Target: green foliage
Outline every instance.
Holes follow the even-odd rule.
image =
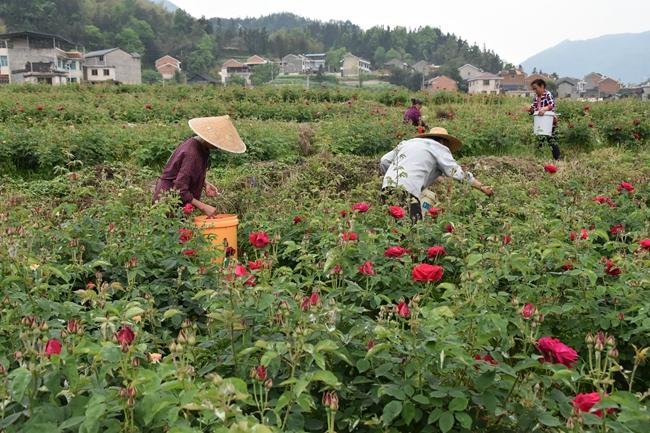
[[[162,81],[162,77],[160,73],[156,70],[150,69],[144,69],[142,72],[142,82],[146,84],[152,84],[159,83]]]
[[[280,70],[278,65],[274,63],[268,63],[264,64],[255,66],[252,72],[251,77],[251,83],[255,86],[257,86],[271,82],[278,75]]]

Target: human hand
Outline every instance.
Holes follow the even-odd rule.
[[[220,194],[218,190],[215,186],[210,183],[206,182],[205,184],[205,188],[206,196],[211,197],[216,197]]]
[[[485,185],[481,187],[480,191],[486,195],[486,196],[490,197],[493,195],[493,191],[491,187]]]
[[[216,213],[216,208],[206,204],[205,203],[201,209],[202,212],[209,218],[213,217]]]

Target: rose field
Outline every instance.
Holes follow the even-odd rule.
[[[0,101],[0,433],[198,432],[599,432],[648,433],[650,421],[650,105],[639,101],[559,102],[559,138],[564,160],[551,166],[549,147],[538,148],[523,99],[446,94],[424,95],[428,125],[444,127],[464,141],[458,162],[495,190],[491,199],[447,178],[433,185],[437,205],[416,225],[379,198],[378,156],[417,132],[401,122],[410,93],[398,90],[350,90],[265,87],[255,89],[172,86],[110,87],[1,87]],[[151,206],[152,185],[173,149],[190,134],[189,117],[230,114],[249,150],[242,156],[214,152],[208,178],[222,194],[208,203],[240,218],[237,256],[216,251],[192,221],[199,213],[179,208],[172,198]]]

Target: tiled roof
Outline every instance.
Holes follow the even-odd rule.
[[[86,53],[85,56],[87,58],[103,56],[109,53],[118,49],[119,48],[112,48],[108,49],[93,51]]]
[[[473,77],[468,78],[467,81],[486,80],[502,80],[502,77],[499,76],[494,74],[484,72],[482,73],[477,75]]]
[[[268,63],[268,61],[260,56],[258,55],[253,55],[247,59],[246,64],[253,65],[263,64]]]
[[[234,59],[228,59],[222,66],[222,68],[241,68],[245,66],[243,63],[241,63]]]
[[[165,55],[155,61],[155,66],[158,67],[167,64],[179,65],[181,62],[177,59],[169,55]]]

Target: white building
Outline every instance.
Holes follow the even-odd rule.
[[[468,81],[472,78],[485,72],[481,69],[470,64],[466,64],[458,68],[459,73],[461,78],[466,81]]]
[[[84,79],[91,83],[108,82],[112,82],[124,84],[142,84],[141,71],[141,61],[140,56],[136,53],[129,53],[119,48],[112,48],[87,53],[84,57]]]
[[[350,53],[347,53],[343,59],[343,63],[341,71],[343,77],[358,76],[363,73],[367,73],[372,72],[370,68],[371,64],[370,62],[364,59]]]
[[[500,94],[500,84],[503,78],[497,75],[488,73],[482,73],[472,77],[468,79],[468,93],[473,94]]]

